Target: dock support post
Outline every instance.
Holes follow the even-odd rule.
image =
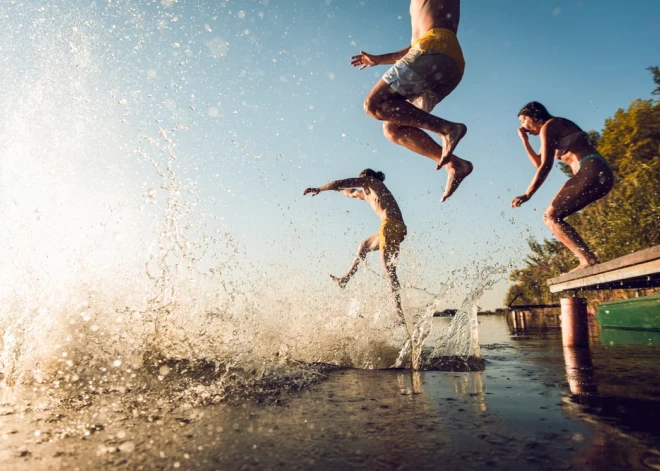
[[[563,298],[560,300],[561,310],[561,319],[562,341],[564,347],[588,347],[589,341],[588,324],[587,303],[585,298],[571,297],[569,298]]]

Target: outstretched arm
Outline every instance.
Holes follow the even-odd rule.
[[[351,65],[355,67],[359,66],[361,70],[367,67],[371,67],[377,65],[393,64],[407,54],[411,47],[410,45],[405,48],[396,52],[379,55],[375,55],[360,51],[359,55],[352,56],[351,61]]]
[[[518,207],[525,202],[529,200],[532,196],[541,186],[547,177],[552,167],[553,162],[552,158],[554,151],[554,146],[549,145],[549,140],[547,134],[547,126],[542,129],[540,134],[541,142],[541,152],[539,158],[540,162],[536,172],[525,194],[517,197],[511,203],[512,207]]]
[[[353,178],[347,179],[334,181],[326,184],[321,187],[317,188],[308,188],[304,191],[304,195],[311,193],[315,196],[319,193],[323,191],[335,191],[346,190],[363,187],[364,181],[362,178]]]
[[[529,142],[528,132],[525,128],[521,127],[518,130],[519,137],[520,137],[524,146],[528,156],[534,166],[538,169],[541,164],[541,156],[535,153]]]

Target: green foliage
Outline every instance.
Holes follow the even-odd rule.
[[[649,247],[660,243],[660,102],[636,100],[630,106],[628,110],[618,110],[613,118],[607,119],[598,148],[599,152],[605,156],[614,168],[617,179],[614,188],[608,196],[584,209],[581,213],[573,216],[568,220],[584,238],[588,245],[596,250],[601,258],[607,260]]]
[[[515,304],[548,304],[556,301],[557,296],[551,294],[546,284],[546,280],[567,271],[572,263],[573,256],[567,248],[558,241],[545,239],[542,244],[532,239],[527,242],[531,252],[527,257],[524,267],[513,271],[509,276],[509,280],[517,283],[509,288],[505,301],[507,306],[515,300]]]
[[[594,135],[598,150],[613,167],[616,177],[615,185],[610,194],[567,219],[602,261],[608,260],[652,246],[660,244],[660,100],[635,100],[627,110],[619,109],[612,118],[607,119],[602,133]],[[530,252],[525,267],[512,271],[509,279],[517,284],[510,286],[506,299],[507,304],[517,296],[516,304],[540,304],[556,301],[547,288],[546,280],[565,272],[576,265],[576,258],[557,240],[544,240],[542,244],[532,240],[529,244]],[[660,70],[655,66],[652,70],[660,94]]]
[[[660,68],[656,66],[651,66],[646,69],[651,72],[653,76],[653,80],[657,87],[656,88],[652,93],[653,94],[660,94]]]

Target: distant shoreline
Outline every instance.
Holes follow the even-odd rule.
[[[444,309],[446,310],[434,312],[433,317],[454,317],[458,310],[456,309]],[[508,310],[503,308],[499,308],[494,311],[480,311],[476,314],[479,316],[500,315],[505,315]]]

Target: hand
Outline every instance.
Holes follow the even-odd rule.
[[[371,67],[379,64],[378,56],[366,53],[364,51],[360,51],[360,55],[352,56],[351,61],[351,65],[355,67],[360,66],[359,71],[367,67]]]
[[[317,188],[308,188],[304,191],[303,195],[305,195],[309,193],[312,193],[312,196],[315,196],[319,194],[321,190]]]
[[[526,194],[525,194],[514,198],[514,199],[511,204],[512,207],[518,207],[520,206],[531,198],[531,197]]]
[[[519,127],[518,130],[518,134],[520,138],[524,141],[528,141],[529,135],[527,130],[523,127]]]

